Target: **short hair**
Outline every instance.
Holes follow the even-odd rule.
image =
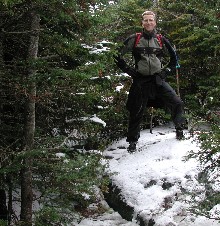
[[[142,18],[143,20],[143,16],[146,15],[153,15],[155,20],[156,20],[156,14],[152,11],[144,11],[146,12],[142,13]]]

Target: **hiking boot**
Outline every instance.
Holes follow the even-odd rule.
[[[129,142],[129,147],[127,149],[128,152],[131,153],[132,153],[136,151],[136,146],[137,142]]]
[[[184,138],[183,129],[181,128],[176,128],[176,139],[179,140],[183,140]]]

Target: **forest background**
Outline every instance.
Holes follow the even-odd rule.
[[[75,213],[82,212],[85,207],[96,200],[96,186],[106,191],[108,182],[102,175],[106,166],[101,164],[102,152],[109,143],[125,136],[127,124],[127,113],[124,106],[127,98],[127,93],[132,80],[118,70],[113,59],[116,49],[128,35],[141,31],[140,16],[146,9],[153,9],[158,15],[158,31],[169,39],[176,47],[181,67],[179,72],[180,94],[188,110],[190,121],[206,120],[212,126],[208,134],[203,132],[199,138],[202,145],[202,153],[196,153],[202,164],[211,161],[211,167],[204,170],[211,171],[219,167],[219,158],[215,158],[219,152],[220,70],[219,60],[220,44],[220,1],[179,0],[141,1],[130,0],[112,1],[102,0],[98,1],[70,0],[63,1],[55,0],[46,1],[38,0],[0,0],[0,138],[0,204],[2,225],[56,225],[64,224],[76,217]],[[207,203],[201,203],[201,210],[208,210],[220,200],[219,196],[207,193]],[[161,110],[156,110],[154,123],[166,123],[170,116]],[[150,114],[147,109],[142,128],[149,128]],[[173,87],[177,89],[175,73],[167,79]],[[14,202],[19,202],[21,207],[19,217],[15,213]],[[33,210],[33,203],[36,199],[42,205],[37,211]],[[94,122],[93,118],[98,118],[105,122],[105,126],[101,123]],[[118,85],[123,88],[118,90]]]

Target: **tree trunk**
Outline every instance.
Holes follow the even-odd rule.
[[[5,190],[1,189],[0,190],[0,219],[3,220],[7,221],[8,219],[8,211],[6,203],[6,194]]]
[[[25,223],[25,225],[32,225],[32,204],[33,200],[32,179],[32,158],[30,152],[33,147],[34,142],[35,124],[35,108],[36,90],[36,86],[34,76],[35,78],[36,71],[30,66],[27,71],[27,77],[28,83],[26,104],[25,105],[26,109],[25,116],[24,143],[23,149],[25,153],[28,153],[27,157],[23,160],[23,167],[21,171],[21,213],[20,217],[21,221]],[[37,58],[38,50],[39,33],[40,19],[38,15],[33,11],[30,14],[30,31],[31,31],[29,44],[28,48],[27,59],[29,60],[33,60]]]
[[[3,46],[2,42],[3,38],[3,34],[0,30],[0,66],[2,69],[3,63]]]
[[[9,176],[7,177],[8,185],[8,225],[11,225],[11,222],[13,210],[13,204],[12,206],[13,198],[13,194],[12,196],[13,191],[12,180],[11,176]]]

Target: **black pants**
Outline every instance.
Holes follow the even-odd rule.
[[[127,142],[136,141],[140,138],[140,125],[143,118],[143,114],[146,107],[149,99],[160,99],[166,107],[170,109],[172,119],[174,123],[176,128],[181,127],[185,123],[184,112],[184,106],[182,101],[177,95],[173,89],[168,83],[163,80],[158,85],[155,78],[148,79],[144,78],[134,79],[133,83],[130,89],[127,104],[127,108],[130,114],[129,117],[129,121],[127,138]]]

